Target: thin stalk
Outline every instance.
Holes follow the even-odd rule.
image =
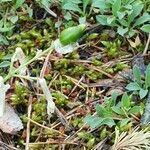
[[[4,83],[5,82],[12,77],[16,75],[15,74],[21,70],[21,69],[30,64],[42,56],[49,52],[51,53],[53,50],[53,46],[50,47],[44,51],[42,52],[38,55],[37,55],[30,60],[25,63],[19,66],[21,67],[18,68],[13,70],[11,69],[8,74],[4,79]]]

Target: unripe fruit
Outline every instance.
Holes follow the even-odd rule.
[[[63,45],[67,45],[75,42],[82,36],[85,30],[86,26],[85,24],[82,24],[77,26],[66,28],[68,29],[63,30],[60,34],[60,41]]]

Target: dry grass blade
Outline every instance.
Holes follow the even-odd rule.
[[[124,132],[119,135],[119,133],[120,132],[116,131],[116,137],[114,145],[112,146],[111,150],[137,150],[150,147],[150,132],[147,132],[143,130],[139,131],[138,132],[138,128],[135,128],[135,129],[128,133],[126,132]]]
[[[29,119],[27,123],[26,136],[26,141],[25,150],[29,150],[30,134],[30,121]],[[32,96],[30,96],[29,100],[28,113],[28,118],[32,117],[31,116],[32,106]]]
[[[149,47],[150,41],[150,32],[148,38],[144,51],[143,54],[144,56],[147,52]]]

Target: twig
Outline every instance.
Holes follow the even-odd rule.
[[[40,78],[43,78],[48,64],[49,58],[51,54],[51,52],[49,52],[46,58],[41,71],[40,74]]]
[[[144,51],[143,54],[144,56],[147,52],[149,46],[150,40],[150,32],[148,38]]]
[[[27,124],[26,137],[26,143],[25,150],[29,150],[30,134],[30,120],[28,120]],[[29,100],[28,113],[28,118],[32,117],[31,116],[32,104],[32,96],[30,96]]]
[[[73,88],[71,91],[68,96],[70,96],[75,90],[79,85],[81,81],[82,83],[83,78],[84,80],[84,74]]]
[[[79,114],[75,112],[78,110],[76,109],[83,107],[85,105],[82,105],[78,106],[70,111],[65,115],[66,119],[70,119],[70,118],[75,116]],[[58,127],[59,124],[60,126],[61,122],[56,121],[51,125],[53,129],[57,127]]]
[[[88,87],[88,84],[87,86],[84,82],[83,84],[81,81],[79,85],[79,81],[76,79],[66,75],[62,75],[65,77],[70,80],[76,85],[84,90],[86,90],[84,89]]]
[[[0,140],[0,145],[1,145],[8,149],[13,150],[20,150],[20,149],[13,147],[1,141]]]
[[[68,136],[60,132],[59,131],[52,128],[50,128],[46,126],[40,124],[33,120],[29,118],[26,119],[30,120],[30,122],[35,123],[33,124],[37,124],[36,125],[48,130],[52,131],[53,130],[55,132],[60,134],[64,136]]]
[[[79,144],[74,142],[68,141],[58,141],[54,140],[56,141],[53,140],[51,141],[41,142],[33,143],[29,143],[29,146],[36,145],[40,145],[53,144],[68,144],[73,145],[77,145]]]
[[[61,113],[57,107],[55,109],[57,115],[61,122],[65,127],[70,127],[68,126],[69,124],[65,116]]]
[[[51,9],[47,8],[44,9],[52,16],[56,18],[57,18],[57,14],[52,11]]]
[[[96,70],[97,71],[107,76],[108,77],[113,79],[114,77],[102,70],[101,68],[93,66],[93,65],[86,64],[84,65],[90,69]]]

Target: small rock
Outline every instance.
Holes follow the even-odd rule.
[[[1,118],[0,116],[0,128],[3,132],[11,134],[15,134],[22,129],[23,129],[23,125],[19,117],[15,112],[13,108],[8,104],[6,102],[4,114]]]

